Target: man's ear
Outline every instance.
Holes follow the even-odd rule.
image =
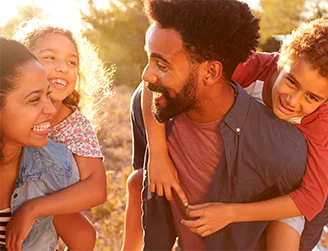
[[[217,61],[207,61],[207,62],[204,68],[205,71],[204,72],[203,78],[204,84],[208,86],[211,85],[212,85],[218,82],[222,76],[222,66],[221,62]]]

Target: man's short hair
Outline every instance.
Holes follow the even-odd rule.
[[[258,43],[259,33],[259,20],[253,16],[252,12],[247,4],[236,0],[144,0],[144,11],[150,22],[154,22],[162,28],[168,28],[176,30],[181,36],[184,47],[192,59],[199,63],[204,61],[217,60],[221,62],[223,66],[223,74],[229,80],[235,68],[238,64],[247,60],[253,50],[255,50]]]

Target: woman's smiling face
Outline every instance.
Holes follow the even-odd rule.
[[[2,139],[4,143],[5,147],[18,146],[16,147],[29,146],[42,147],[48,143],[48,129],[50,125],[50,120],[55,112],[55,108],[53,106],[49,97],[49,84],[46,78],[46,74],[44,69],[40,63],[32,59],[23,66],[19,68],[19,76],[14,80],[16,88],[13,90],[6,96],[4,106],[0,109],[1,121],[0,126]]]

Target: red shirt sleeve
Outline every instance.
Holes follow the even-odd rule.
[[[306,171],[301,184],[300,188],[292,192],[290,195],[301,212],[309,221],[314,218],[314,216],[322,210],[327,196],[328,188],[328,105],[323,105],[313,113],[303,118],[301,125],[296,125],[302,132],[308,144],[308,155]]]
[[[257,80],[261,80],[267,83],[273,72],[277,71],[277,67],[276,63],[278,59],[279,55],[278,53],[273,53],[253,52],[249,59],[244,63],[240,63],[235,70],[233,74],[232,79],[239,83],[243,88],[247,87]]]

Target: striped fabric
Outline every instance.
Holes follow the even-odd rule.
[[[5,247],[5,229],[7,224],[11,218],[11,212],[10,208],[8,208],[0,210],[0,247],[3,248]]]

